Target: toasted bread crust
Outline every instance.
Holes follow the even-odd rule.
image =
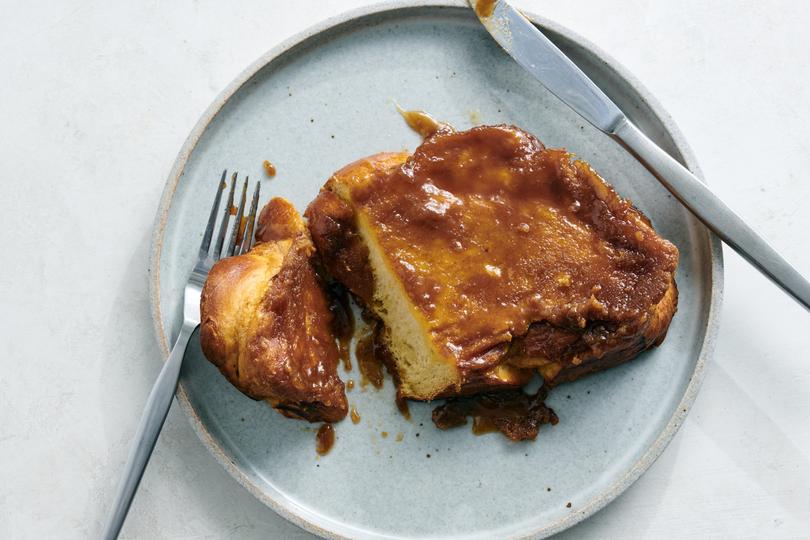
[[[348,408],[343,385],[337,374],[338,353],[330,325],[331,315],[324,292],[311,260],[314,249],[301,219],[291,204],[282,199],[273,199],[261,212],[257,228],[257,245],[246,254],[221,260],[211,270],[201,295],[201,343],[204,354],[235,387],[254,399],[266,399],[285,416],[313,421],[337,421],[346,416]]]

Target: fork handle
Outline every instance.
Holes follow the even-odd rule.
[[[715,195],[706,185],[649,139],[627,119],[623,119],[613,131],[611,135],[635,157],[685,206],[713,232],[757,269],[785,291],[806,309],[810,310],[810,283],[773,248]]]
[[[183,358],[190,338],[197,325],[184,324],[170,354],[155,383],[149,396],[135,435],[114,502],[109,514],[102,538],[106,540],[116,540],[126,517],[134,495],[143,474],[169,410],[177,385]]]

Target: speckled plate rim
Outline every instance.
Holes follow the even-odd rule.
[[[262,68],[276,58],[328,29],[365,17],[394,11],[441,7],[455,8],[468,6],[463,0],[396,0],[363,7],[331,17],[287,39],[267,52],[247,68],[223,90],[203,114],[187,138],[173,165],[161,198],[153,230],[149,269],[149,291],[155,332],[165,360],[168,356],[170,347],[160,306],[160,260],[166,226],[176,189],[191,155],[208,126],[231,97]],[[639,478],[661,454],[683,422],[695,399],[703,379],[707,363],[713,352],[718,331],[723,289],[723,262],[721,244],[717,237],[705,230],[709,240],[711,271],[709,310],[704,338],[695,367],[681,401],[666,426],[647,450],[614,484],[584,504],[580,510],[537,528],[527,530],[512,538],[543,538],[562,531],[589,517],[613,500]],[[254,496],[284,518],[304,529],[326,538],[348,538],[315,522],[313,514],[281,496],[274,498],[260,487],[243,471],[234,464],[212,436],[192,406],[182,381],[177,389],[177,398],[200,439],[221,465]],[[623,79],[638,95],[669,134],[689,169],[702,178],[700,169],[690,147],[669,115],[639,81],[608,54],[577,34],[547,19],[525,12],[535,24],[559,34],[586,49],[604,62],[605,66],[616,78]],[[380,538],[387,537],[354,529],[359,532]]]

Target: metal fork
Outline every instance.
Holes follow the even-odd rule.
[[[184,321],[179,335],[164,366],[161,371],[149,396],[134,438],[120,484],[103,533],[104,540],[113,540],[117,538],[170,407],[177,385],[183,359],[191,336],[200,323],[200,300],[202,287],[213,264],[221,258],[245,253],[251,248],[261,182],[256,183],[248,217],[244,219],[248,179],[244,179],[240,200],[227,246],[223,249],[233,206],[234,194],[238,173],[234,173],[213,252],[210,248],[222,195],[226,185],[227,169],[222,174],[199,251],[198,259],[192,271],[184,290]]]

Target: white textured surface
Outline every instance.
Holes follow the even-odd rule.
[[[245,2],[236,8],[217,1],[117,6],[101,2],[2,2],[0,22],[0,147],[2,215],[0,289],[0,538],[79,538],[97,536],[140,412],[160,364],[150,318],[147,291],[148,246],[153,218],[166,175],[186,135],[210,101],[244,67],[277,42],[327,16],[363,3],[358,1]],[[661,101],[684,131],[714,189],[789,257],[806,275],[810,275],[810,105],[810,9],[800,2],[572,1],[564,2],[517,2],[588,37],[630,69]],[[810,316],[726,249],[726,292],[718,348],[693,411],[668,449],[643,478],[608,508],[561,536],[645,538],[809,537],[810,521],[810,354],[804,344]],[[126,538],[303,538],[310,536],[273,514],[232,480],[201,445],[181,412],[172,409],[122,534]]]

